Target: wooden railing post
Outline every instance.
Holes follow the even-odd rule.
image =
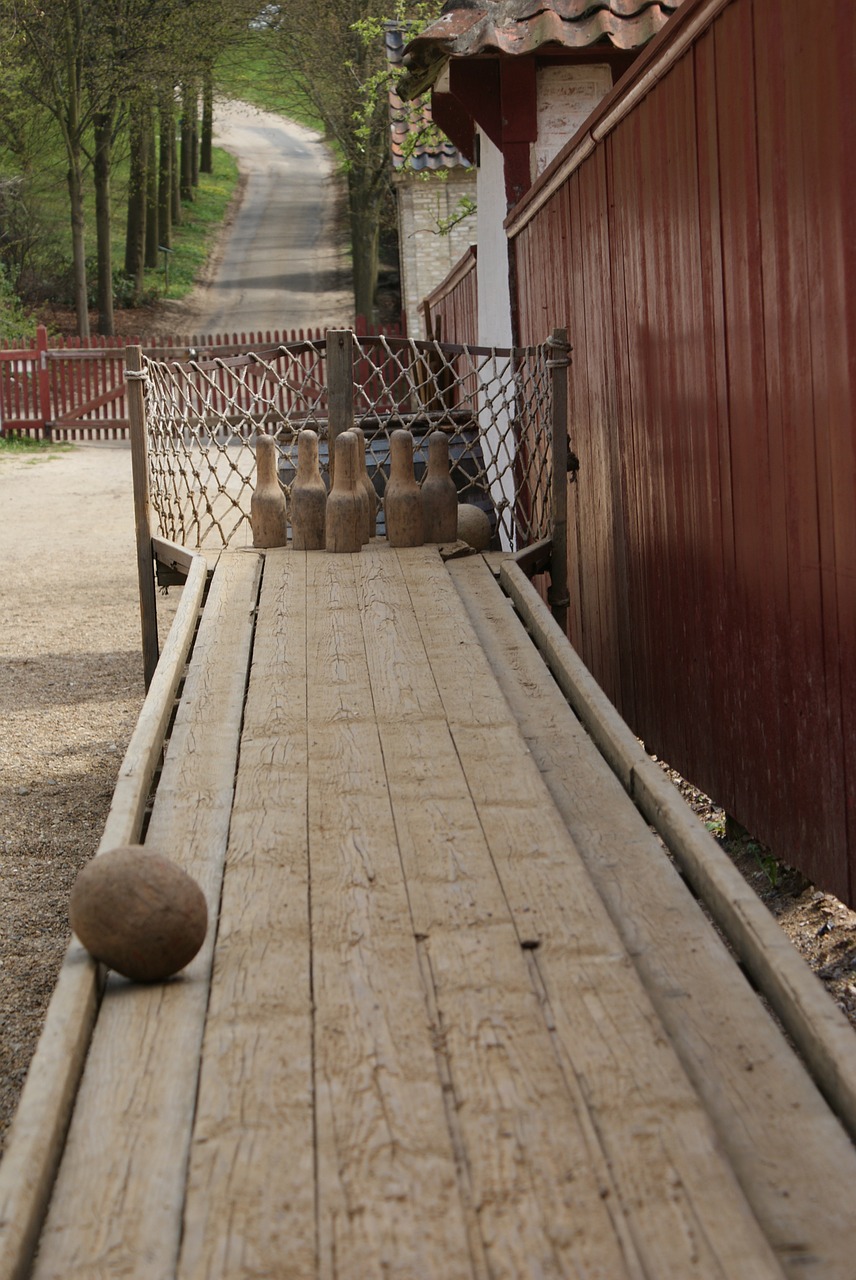
[[[328,394],[328,449],[330,482],[332,487],[334,471],[335,441],[338,435],[353,426],[354,404],[353,335],[351,330],[328,330],[326,336],[326,351]]]
[[[48,337],[46,326],[38,325],[36,335],[38,402],[38,409],[41,429],[46,439],[52,436],[51,420],[50,391],[50,382],[47,364]]]
[[[570,348],[566,329],[556,328],[547,342],[552,354],[548,362],[551,375],[552,492],[552,551],[550,563],[550,585],[548,597],[553,615],[560,627],[567,633],[568,609],[570,601],[568,586],[568,549],[567,526],[568,504],[568,370],[570,363]]]
[[[127,398],[131,447],[137,559],[145,688],[149,688],[159,657],[156,595],[151,523],[148,458],[143,381],[142,349],[138,344],[126,348],[126,366]]]

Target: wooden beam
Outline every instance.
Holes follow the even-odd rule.
[[[332,330],[327,332],[326,355],[328,397],[328,446],[329,468],[331,487],[334,479],[335,439],[343,432],[349,430],[354,423],[353,333],[349,330]]]
[[[145,687],[149,689],[157,663],[159,651],[156,596],[152,544],[151,514],[143,375],[142,352],[140,346],[129,346],[127,350],[127,375],[129,423],[131,446],[137,561]]]
[[[458,149],[463,157],[471,163],[475,160],[475,130],[472,116],[464,108],[458,99],[450,93],[441,93],[434,90],[431,96],[433,120]]]
[[[549,568],[554,555],[552,538],[544,538],[515,553],[512,557],[528,578]],[[498,558],[504,558],[503,553],[496,553]]]
[[[473,120],[479,125],[498,148],[502,148],[502,124],[499,68],[497,59],[452,59],[449,65],[449,90]]]

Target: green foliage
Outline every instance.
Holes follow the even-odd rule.
[[[19,300],[9,280],[6,269],[0,263],[0,338],[6,339],[29,338],[35,335],[37,321],[30,316]]]
[[[86,256],[96,242],[103,290],[99,305],[103,324],[110,325],[110,280],[116,239],[107,191],[112,184],[112,205],[116,204],[113,148],[130,113],[144,111],[177,88],[192,96],[221,50],[245,30],[256,9],[256,0],[0,0],[5,43],[0,60],[0,147],[17,161],[16,172],[35,181],[45,170],[33,161],[32,134],[26,128],[35,114],[49,119],[52,144],[61,155],[52,186],[54,201],[59,200],[70,225],[73,293],[81,333],[88,331]],[[89,217],[85,192],[94,171],[101,195],[98,221]],[[124,208],[119,215],[119,226],[125,225]]]
[[[0,459],[27,456],[26,460],[33,462],[53,459],[63,453],[71,451],[74,446],[68,443],[34,439],[23,435],[0,435]]]
[[[353,260],[355,304],[358,313],[372,315],[377,281],[379,233],[391,187],[388,90],[397,73],[388,65],[383,37],[386,21],[424,21],[440,7],[434,0],[361,0],[289,0],[288,5],[271,6],[267,12],[273,54],[309,112],[322,121],[327,138],[334,143],[347,179]]]
[[[249,103],[263,110],[276,112],[323,133],[324,123],[312,108],[277,55],[269,30],[249,30],[241,40],[235,42],[222,52],[215,65],[215,79],[219,92],[228,98]]]
[[[192,290],[207,260],[238,182],[237,163],[229,153],[215,148],[213,155],[213,174],[201,174],[193,203],[185,205],[181,225],[173,228],[173,252],[169,256],[169,284],[168,295],[171,299],[184,297]],[[162,265],[156,270],[148,270],[145,275],[145,288],[163,295],[164,274]]]
[[[763,872],[771,888],[774,889],[778,887],[782,868],[780,863],[770,852],[754,841],[749,841],[746,845],[746,850],[752,854]]]
[[[437,219],[438,233],[443,236],[449,235],[453,228],[477,212],[477,203],[471,197],[464,195],[459,198],[453,211],[448,217]]]
[[[70,232],[67,203],[61,181],[62,149],[56,130],[47,125],[41,138],[41,162],[38,169],[18,179],[30,239],[23,260],[19,262],[8,243],[1,252],[6,264],[2,278],[9,296],[16,301],[13,285],[34,303],[49,300],[63,307],[74,303]],[[185,206],[182,223],[173,229],[173,251],[169,263],[169,297],[183,298],[192,288],[238,184],[238,168],[230,152],[214,149],[212,174],[201,174],[193,203]],[[113,208],[112,231],[114,262],[123,261],[129,162],[127,148],[118,148],[112,177],[111,194]],[[164,271],[162,258],[157,268],[146,270],[141,300],[144,304],[164,295]],[[130,305],[134,286],[121,271],[114,270],[114,296],[117,306]],[[84,208],[87,226],[94,226],[94,194],[90,181],[84,187]],[[86,262],[89,302],[94,305],[95,257],[90,253]],[[0,285],[0,333],[11,332],[4,317],[3,291]],[[14,316],[9,322],[15,334],[31,332],[33,322],[20,328]],[[0,182],[0,214],[4,209]]]

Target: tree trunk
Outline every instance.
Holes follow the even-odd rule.
[[[95,143],[94,170],[97,258],[97,288],[98,332],[104,335],[113,335],[114,328],[111,228],[112,222],[110,188],[114,110],[112,106],[107,110],[99,113],[94,117],[94,139]]]
[[[193,188],[198,187],[200,167],[199,161],[200,143],[200,135],[198,111],[194,110],[192,121],[191,172],[191,184]]]
[[[209,66],[205,71],[203,81],[203,107],[201,131],[201,144],[199,168],[201,172],[209,174],[213,172],[213,75],[212,70]]]
[[[77,50],[76,34],[82,25],[82,17],[79,3],[67,5],[65,16],[65,46],[68,86],[65,113],[60,118],[68,161],[67,180],[69,193],[72,246],[73,290],[79,337],[87,339],[90,335],[85,248],[85,221],[83,193],[81,130],[81,70]]]
[[[79,150],[71,159],[67,175],[71,215],[72,253],[75,310],[77,319],[78,335],[82,338],[89,338],[90,332],[88,305],[88,294],[85,257],[85,224],[81,160]]]
[[[158,237],[160,246],[170,247],[172,239],[172,168],[174,128],[175,128],[173,103],[171,96],[162,100],[159,109],[159,157],[158,186]]]
[[[352,173],[349,177],[349,196],[355,311],[356,315],[363,315],[370,323],[373,319],[379,265],[379,210],[374,192],[365,190],[365,185],[359,179],[360,175]]]
[[[132,111],[129,132],[130,160],[124,268],[125,274],[134,281],[134,298],[139,300],[143,287],[145,211],[145,198],[147,178],[147,150],[145,142],[145,132],[141,115]]]
[[[195,86],[185,85],[182,90],[181,148],[180,153],[180,195],[182,200],[193,201],[193,160],[195,125],[197,111]]]
[[[181,178],[176,133],[173,129],[170,139],[170,148],[171,162],[170,166],[171,176],[171,203],[172,225],[177,226],[181,225],[182,219],[181,190]]]
[[[148,269],[155,269],[159,264],[159,239],[158,235],[159,207],[156,144],[154,129],[154,120],[151,108],[146,108],[147,185],[146,190],[146,223],[145,246],[145,264]]]

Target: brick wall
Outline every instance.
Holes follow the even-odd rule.
[[[442,281],[476,237],[476,215],[470,215],[445,235],[438,234],[438,222],[453,216],[460,199],[464,194],[475,200],[475,171],[450,172],[445,179],[433,174],[427,178],[414,175],[397,180],[403,303],[407,318],[408,334],[412,337],[425,337],[422,317],[418,309],[420,301]]]

